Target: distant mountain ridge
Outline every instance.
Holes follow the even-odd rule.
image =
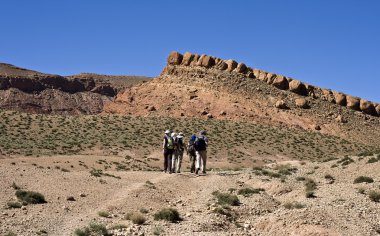
[[[0,63],[0,108],[38,113],[69,114],[95,114],[100,113],[103,109],[104,102],[108,101],[124,88],[151,79],[147,77],[129,76],[110,76],[84,73],[79,75],[63,76],[43,73],[18,67],[10,64]]]

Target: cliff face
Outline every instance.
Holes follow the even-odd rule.
[[[103,109],[104,103],[111,101],[118,91],[124,89],[122,81],[128,81],[128,76],[116,76],[119,82],[117,85],[112,83],[113,76],[107,76],[92,74],[83,74],[65,77],[57,75],[46,74],[17,67],[7,64],[0,64],[0,108],[37,113],[58,114],[95,114],[100,113]],[[133,79],[132,84],[147,80],[149,80],[145,77]]]

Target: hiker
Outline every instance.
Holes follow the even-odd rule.
[[[205,131],[201,131],[199,137],[197,137],[195,141],[196,159],[196,170],[195,174],[198,174],[201,169],[202,171],[203,172],[201,173],[206,174],[206,170],[207,154],[207,150],[208,140],[206,136],[205,137],[206,133]]]
[[[171,166],[170,166],[172,174],[173,173],[175,173],[176,159],[177,161],[178,151],[177,139],[177,135],[174,131],[172,134],[171,132],[171,138],[173,139],[174,143],[174,149],[172,155],[171,162]]]
[[[166,130],[165,133],[165,135],[163,141],[163,145],[164,163],[164,173],[169,172],[170,175],[172,172],[171,167],[172,157],[174,149],[174,141],[172,137],[170,135],[170,130]]]
[[[194,145],[196,139],[196,135],[193,134],[190,139],[187,145],[187,155],[189,156],[190,160],[190,166],[191,164],[190,172],[193,173],[195,172],[195,165],[196,157],[196,153]]]
[[[175,167],[175,171],[176,173],[180,173],[181,165],[185,148],[184,142],[183,133],[179,133],[176,137],[176,156],[174,165]]]

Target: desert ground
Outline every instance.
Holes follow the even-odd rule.
[[[182,173],[168,174],[161,171],[128,171],[118,168],[118,163],[122,163],[125,157],[115,156],[75,155],[70,156],[1,158],[0,163],[1,192],[0,199],[1,210],[0,219],[0,235],[80,235],[78,230],[95,224],[104,226],[109,234],[118,235],[376,235],[380,233],[379,215],[380,211],[380,180],[378,156],[367,154],[371,156],[351,157],[342,157],[321,162],[291,161],[271,162],[259,167],[230,170],[214,169],[211,163],[206,175],[194,175],[188,171],[188,157],[184,156],[184,167]],[[17,189],[39,192],[45,197],[46,203],[40,204],[28,204],[19,208],[11,207],[9,203],[18,201],[15,195]],[[172,208],[178,211],[180,219],[175,222],[154,219],[154,214],[165,208]],[[369,183],[353,183],[360,176],[370,177],[374,181]],[[239,200],[230,202],[218,198],[225,193],[228,199],[235,195]],[[131,215],[143,218],[145,222],[133,223]]]

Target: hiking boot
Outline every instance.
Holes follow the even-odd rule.
[[[198,175],[199,170],[198,168],[195,172],[196,175]]]
[[[206,171],[204,171],[201,173],[206,174]]]

